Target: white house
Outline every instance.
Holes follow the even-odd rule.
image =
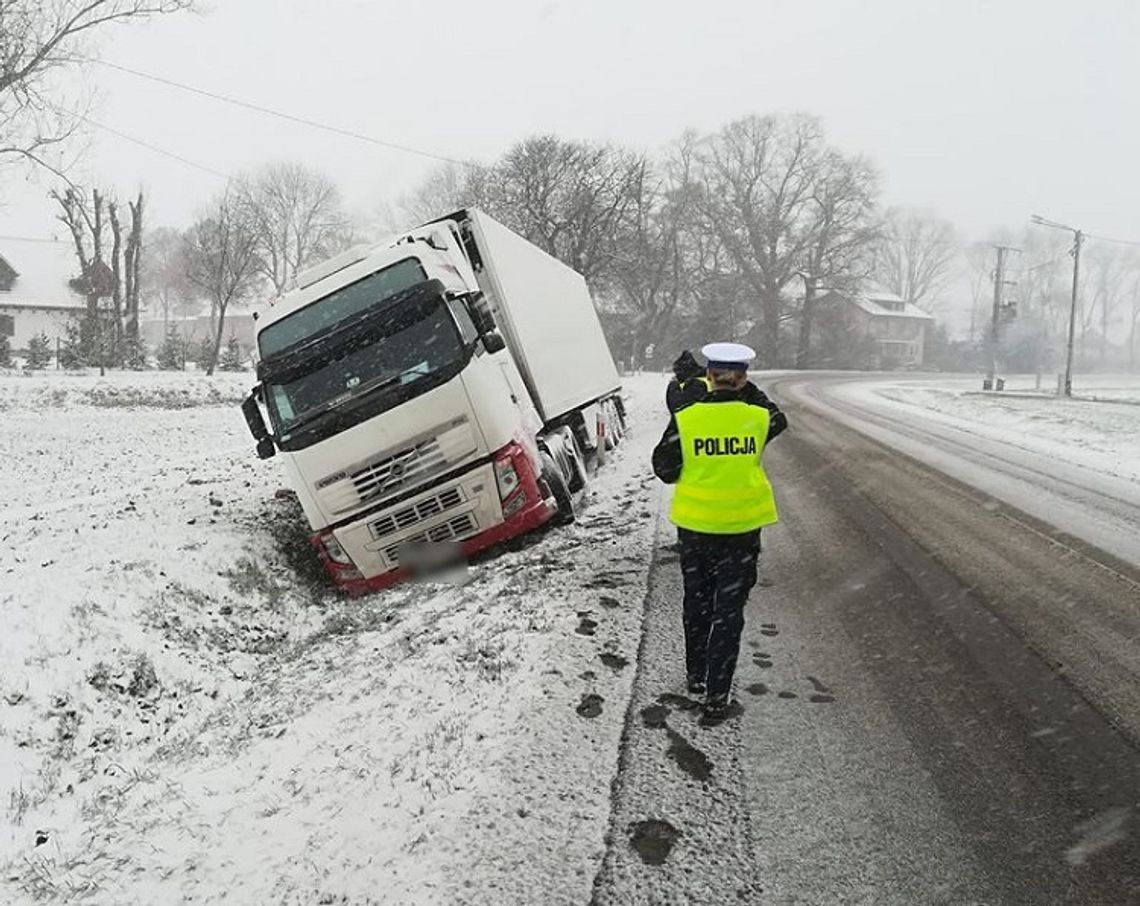
[[[7,336],[13,352],[26,350],[30,339],[41,333],[46,334],[54,350],[57,340],[64,340],[68,321],[81,317],[84,311],[84,299],[71,290],[67,282],[77,276],[79,267],[73,246],[62,241],[9,237],[0,237],[0,336]]]
[[[841,311],[850,331],[873,342],[874,354],[866,366],[877,368],[914,367],[921,366],[924,362],[926,334],[935,321],[933,316],[895,294],[883,291],[872,290],[864,293],[850,294],[831,292],[822,295],[819,301],[839,301],[842,306]]]

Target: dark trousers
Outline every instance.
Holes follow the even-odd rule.
[[[739,535],[714,535],[679,529],[680,557],[684,587],[683,619],[686,647],[686,667],[689,680],[706,681],[709,696],[727,696],[731,688],[744,623],[743,608],[757,579],[757,563],[760,550],[760,530]]]

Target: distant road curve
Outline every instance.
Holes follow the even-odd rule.
[[[1014,437],[1005,442],[912,410],[903,410],[886,400],[877,405],[867,385],[903,381],[939,381],[940,375],[876,375],[822,372],[818,373],[783,373],[764,382],[780,403],[792,403],[858,431],[999,500],[1134,567],[1140,567],[1140,484],[1075,462],[1068,462],[1019,445]]]

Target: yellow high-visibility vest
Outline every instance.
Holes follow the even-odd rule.
[[[675,489],[671,512],[671,522],[682,528],[708,534],[732,534],[750,531],[777,522],[777,511],[772,489],[761,462],[761,455],[766,441],[770,417],[767,409],[740,401],[696,402],[678,411],[675,416],[682,449],[682,470]]]

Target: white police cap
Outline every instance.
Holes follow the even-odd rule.
[[[756,356],[755,350],[743,344],[728,342],[719,342],[705,345],[701,350],[702,355],[706,358],[709,368],[720,369],[746,369]]]

